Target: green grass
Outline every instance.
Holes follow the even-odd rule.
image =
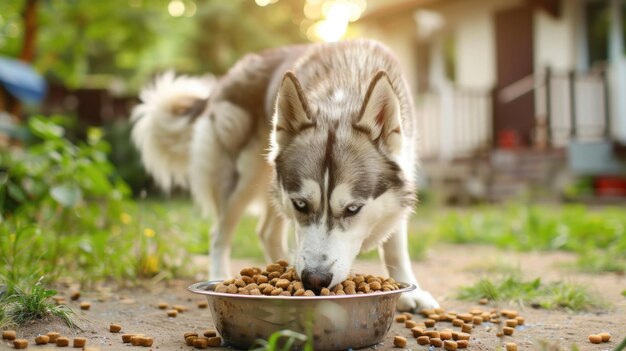
[[[60,318],[68,327],[77,328],[72,318],[74,314],[70,308],[64,305],[57,306],[50,301],[51,296],[56,295],[56,291],[47,289],[43,285],[42,278],[26,290],[24,290],[16,286],[9,286],[7,291],[5,292],[0,300],[0,305],[2,312],[0,316],[0,325],[4,326],[13,325],[21,326],[33,321],[37,321],[48,318]]]
[[[305,351],[313,351],[313,345],[310,338],[303,334],[288,330],[282,330],[274,333],[266,340],[260,339],[256,341],[257,347],[252,348],[251,351],[286,351],[291,350],[293,346],[300,343],[304,344],[302,349]]]
[[[482,244],[521,251],[558,250],[573,252],[579,256],[577,268],[584,271],[601,272],[623,272],[626,266],[626,209],[617,207],[609,208],[592,208],[577,204],[569,204],[560,206],[511,204],[499,206],[483,206],[455,211],[444,211],[432,214],[432,225],[424,227],[425,237],[435,237],[431,241],[461,244]]]
[[[482,298],[486,298],[495,302],[509,302],[516,303],[522,306],[528,305],[541,307],[547,309],[564,309],[574,311],[582,311],[601,308],[606,306],[601,302],[584,287],[579,285],[563,282],[543,283],[539,277],[533,280],[524,281],[519,275],[509,275],[497,280],[493,280],[485,278],[480,280],[471,286],[461,287],[459,291],[458,298],[462,300],[476,301]]]

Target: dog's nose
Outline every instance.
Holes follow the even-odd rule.
[[[302,281],[305,288],[313,291],[318,295],[321,289],[329,286],[332,280],[333,274],[331,273],[321,273],[316,271],[305,269],[302,273]]]

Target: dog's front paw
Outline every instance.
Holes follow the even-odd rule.
[[[429,292],[422,290],[418,289],[413,291],[402,294],[399,299],[397,303],[397,310],[402,312],[407,311],[419,311],[423,309],[429,309],[438,308],[439,304]]]

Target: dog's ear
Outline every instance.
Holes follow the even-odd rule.
[[[283,145],[294,135],[303,129],[314,125],[310,115],[310,110],[302,89],[298,80],[292,71],[288,71],[285,75],[277,97],[275,117],[274,118],[274,131],[277,143]]]
[[[402,129],[400,103],[389,78],[385,71],[380,70],[376,73],[369,86],[358,118],[354,124],[355,127],[367,132],[372,140],[378,144],[386,148],[393,154],[399,153],[402,146]]]

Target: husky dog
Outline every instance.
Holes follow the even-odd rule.
[[[143,164],[165,190],[177,185],[187,187],[200,207],[216,221],[211,232],[210,279],[222,279],[230,276],[230,255],[233,232],[244,211],[253,203],[260,203],[262,211],[257,231],[264,246],[267,261],[288,257],[287,238],[288,223],[294,223],[296,236],[295,267],[305,286],[315,291],[336,285],[347,277],[357,253],[378,247],[390,276],[399,281],[415,284],[418,289],[401,297],[397,305],[400,310],[438,307],[437,301],[427,292],[420,289],[412,269],[407,247],[407,222],[415,202],[414,170],[416,165],[414,111],[410,92],[394,57],[383,45],[369,40],[284,47],[246,56],[218,81],[207,78],[179,77],[167,73],[140,94],[142,102],[133,113],[133,140],[142,153]]]

